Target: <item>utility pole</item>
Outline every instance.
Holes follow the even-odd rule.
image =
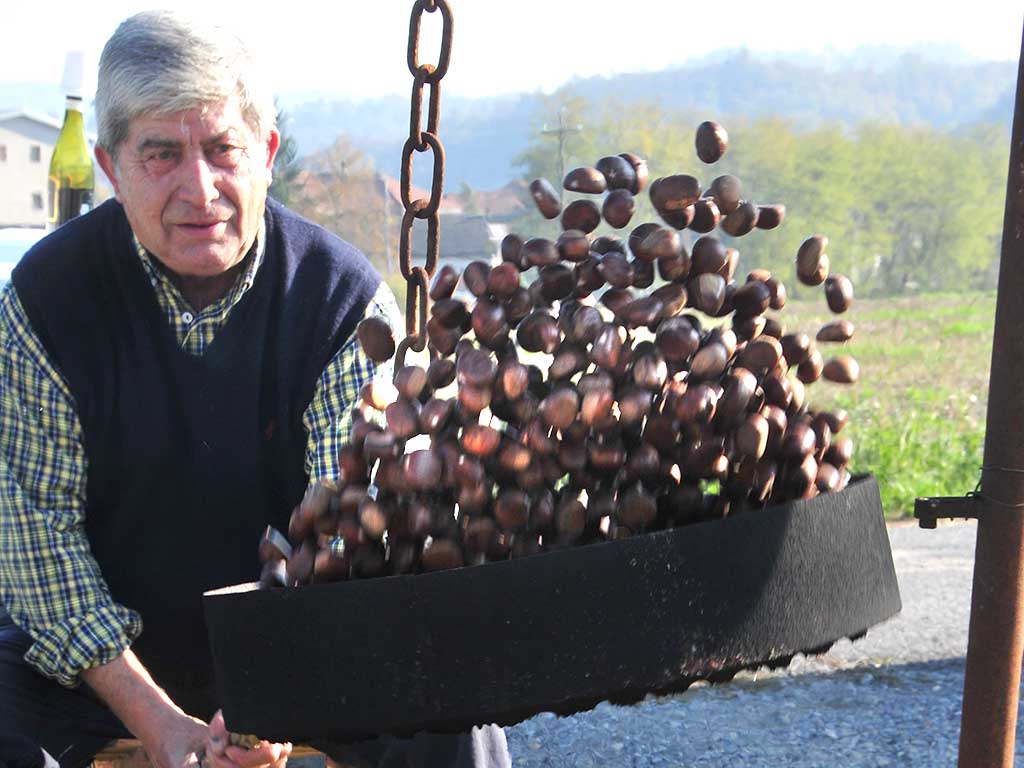
[[[549,129],[545,123],[540,135],[547,136],[557,136],[558,144],[558,177],[556,185],[561,199],[564,195],[562,182],[565,176],[565,139],[568,134],[581,133],[584,128],[580,123],[574,126],[566,126],[564,121],[565,119],[566,107],[563,106],[559,112],[558,118],[559,120],[557,129]]]
[[[1014,762],[1022,656],[1024,652],[1024,502],[1024,439],[1019,428],[1024,415],[1024,400],[1019,389],[1024,367],[1023,308],[1018,299],[1024,286],[1021,264],[1024,260],[1024,42],[1022,38],[1012,135],[992,353],[984,452],[980,491],[973,500],[978,520],[970,620],[964,684],[958,767],[963,768],[1011,768]]]

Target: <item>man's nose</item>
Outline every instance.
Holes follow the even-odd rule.
[[[182,175],[179,191],[180,197],[198,207],[204,207],[220,196],[216,184],[216,173],[202,153],[189,153],[180,168]]]

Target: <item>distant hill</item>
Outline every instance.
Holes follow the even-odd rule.
[[[828,121],[853,126],[866,121],[924,125],[950,131],[979,122],[1011,124],[1017,62],[982,62],[945,49],[914,50],[872,47],[841,58],[756,55],[743,50],[719,52],[677,69],[574,80],[562,88],[596,102],[613,97],[628,101],[657,101],[665,108],[684,109],[728,122],[729,118],[781,116],[809,128]],[[494,189],[520,173],[512,161],[531,141],[532,120],[541,101],[540,93],[472,100],[445,97],[442,103],[441,133],[447,156],[447,188],[455,190],[464,182],[476,189]],[[289,100],[286,93],[282,100],[292,119],[292,128],[302,155],[327,144],[341,131],[350,135],[354,144],[375,158],[378,170],[397,176],[401,149],[408,130],[408,99],[391,97],[370,102]],[[417,184],[426,184],[427,161],[415,168]]]
[[[512,166],[512,160],[530,141],[530,120],[537,102],[537,96],[521,94],[487,99],[466,99],[443,96],[440,132],[446,152],[446,189],[455,190],[464,182],[476,189],[496,189],[519,175]],[[398,178],[401,154],[409,129],[409,101],[407,97],[388,97],[372,101],[322,100],[289,106],[285,96],[281,101],[289,117],[289,129],[298,142],[300,157],[328,145],[341,133],[349,134],[353,145],[372,157],[378,170]],[[430,159],[414,157],[414,175],[416,184],[427,188],[430,183]]]
[[[739,50],[717,52],[680,67],[661,71],[574,80],[562,88],[596,102],[613,97],[629,101],[657,101],[665,108],[684,109],[728,122],[730,118],[785,117],[809,128],[826,121],[852,126],[865,121],[928,125],[950,131],[979,122],[1011,124],[1017,62],[982,62],[953,48],[930,46],[917,48],[869,47],[839,56],[766,56]],[[475,189],[495,189],[520,174],[512,161],[530,142],[541,93],[471,99],[443,96],[441,130],[447,157],[446,188],[456,190],[465,182]],[[408,96],[393,96],[359,102],[304,92],[281,94],[280,103],[290,115],[290,131],[298,143],[300,157],[330,144],[339,133],[347,133],[353,144],[372,157],[379,171],[398,177],[401,150],[408,131]],[[60,116],[64,99],[56,86],[16,83],[0,85],[0,110],[25,107]],[[429,185],[429,161],[414,165],[416,184]]]
[[[801,62],[792,58],[766,59],[742,50],[711,57],[686,67],[659,72],[586,79],[572,84],[572,90],[588,99],[600,99],[613,93],[635,101],[659,101],[666,107],[687,108],[713,115],[758,117],[776,115],[812,125],[824,120],[853,125],[867,120],[905,124],[924,123],[944,130],[975,122],[994,105],[1012,97],[1016,75],[1015,62],[940,62],[912,52],[866,64],[827,67],[814,60]]]

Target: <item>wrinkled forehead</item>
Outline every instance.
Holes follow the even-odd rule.
[[[202,144],[220,136],[230,136],[236,141],[249,145],[260,141],[258,133],[244,113],[237,95],[223,99],[177,110],[150,109],[141,111],[129,120],[126,135],[117,150],[118,155],[122,150],[135,151],[142,141],[157,140],[182,144]]]
[[[135,116],[130,123],[126,146],[130,149],[137,149],[141,143],[156,141],[200,145],[222,137],[230,137],[238,141],[253,142],[258,138],[242,113],[237,98],[231,98],[219,102],[201,105],[181,111],[168,113],[148,112]]]

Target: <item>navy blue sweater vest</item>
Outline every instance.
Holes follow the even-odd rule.
[[[202,358],[195,358],[179,349],[137,255],[121,205],[112,201],[58,229],[27,253],[11,277],[35,332],[70,386],[81,422],[88,464],[86,529],[90,546],[115,600],[141,612],[145,629],[132,647],[174,700],[195,716],[209,716],[216,707],[201,599],[204,590],[252,580],[259,574],[257,551],[260,532],[268,523],[284,527],[307,482],[304,466],[307,436],[301,421],[323,368],[351,335],[381,280],[359,251],[272,201],[267,201],[265,257],[254,282]]]

